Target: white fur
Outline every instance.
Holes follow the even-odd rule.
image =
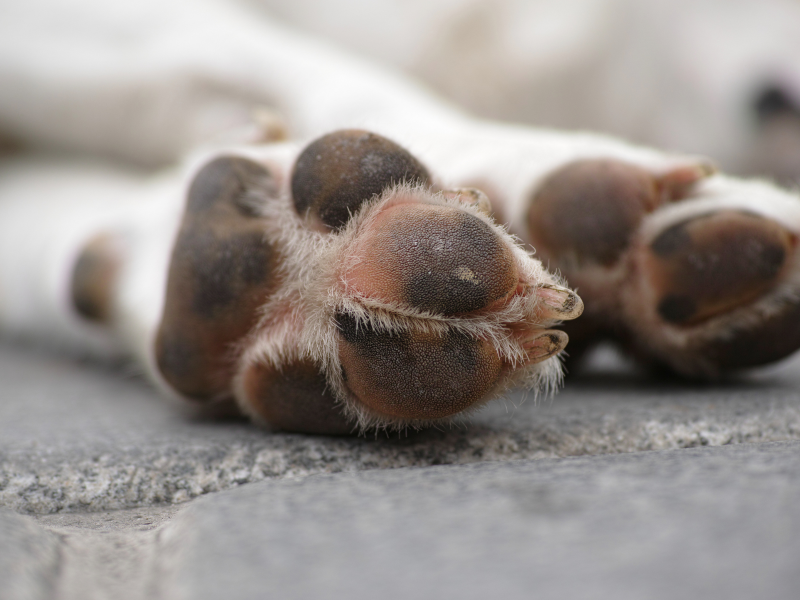
[[[258,6],[302,30],[387,63],[421,78],[435,89],[482,116],[511,120],[542,126],[603,131],[662,148],[711,156],[727,171],[800,176],[800,123],[783,122],[783,134],[758,127],[752,104],[768,84],[778,86],[800,107],[800,4],[794,0],[426,0],[344,0],[334,3],[323,0],[238,0],[246,7]]]
[[[98,0],[28,0],[0,5],[0,131],[36,144],[110,153],[150,165],[171,162],[200,143],[248,125],[253,105],[273,105],[286,115],[291,136],[303,137],[341,123],[346,114],[352,125],[366,125],[378,105],[413,113],[426,100],[408,92],[410,88],[366,62],[347,59],[325,39],[415,75],[450,98],[481,115],[545,126],[602,130],[645,144],[712,157],[726,170],[797,175],[800,168],[800,127],[785,122],[782,132],[757,128],[752,103],[766,85],[777,85],[800,105],[800,5],[794,0],[350,0],[332,3],[325,0],[176,0],[167,5],[151,0],[105,3]],[[275,23],[275,17],[316,37],[301,39]],[[326,91],[323,97],[298,99],[313,82]],[[371,84],[358,83],[359,73],[369,71]],[[331,110],[319,110],[322,99]],[[335,70],[320,67],[334,62]]]

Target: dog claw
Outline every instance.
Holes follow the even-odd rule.
[[[488,217],[492,216],[493,212],[490,200],[486,194],[480,190],[473,188],[460,188],[458,189],[447,190],[443,192],[443,197],[457,200],[483,214]]]
[[[568,336],[565,332],[558,330],[540,330],[529,334],[531,335],[522,341],[522,346],[525,351],[526,357],[526,364],[535,364],[552,357],[558,354],[565,349],[569,340]]]
[[[573,291],[567,288],[551,284],[544,284],[536,289],[535,296],[539,297],[544,305],[540,312],[544,318],[559,320],[572,320],[577,318],[583,313],[584,307],[583,302],[579,296]]]

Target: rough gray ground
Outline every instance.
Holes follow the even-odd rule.
[[[58,598],[63,600],[102,598],[165,600],[292,598],[549,599],[613,598],[617,600],[692,598],[740,600],[797,599],[800,589],[800,441],[558,459],[529,460],[336,474],[261,482],[197,499],[174,516],[175,507],[148,515],[149,508],[104,515],[37,516],[39,523],[55,530],[59,538],[34,523],[32,518],[0,513],[0,531],[17,530],[16,535],[0,537],[0,576],[22,563],[29,575],[11,593],[0,591],[3,600]],[[58,561],[53,561],[53,539],[57,539]]]
[[[675,598],[800,598],[800,371],[800,361],[740,382],[709,386],[657,382],[626,372],[574,381],[553,401],[520,404],[520,397],[481,413],[469,427],[390,439],[332,438],[268,433],[242,421],[214,422],[163,400],[143,381],[67,359],[0,345],[0,600],[211,599],[362,597],[403,598]]]
[[[198,496],[265,479],[302,476],[319,473],[502,460],[616,453],[736,443],[800,439],[800,404],[797,369],[784,368],[775,375],[712,387],[645,380],[632,375],[599,377],[571,383],[552,401],[522,403],[519,396],[482,412],[466,427],[391,438],[332,438],[268,433],[243,421],[211,422],[163,400],[145,382],[64,359],[0,345],[0,505],[22,513],[43,514],[64,511],[97,511],[182,502]]]
[[[565,459],[552,459],[323,476],[297,481],[265,482],[200,500],[186,509],[167,529],[162,553],[175,557],[163,589],[171,598],[375,598],[567,598],[662,599],[685,598],[798,598],[800,590],[800,442]]]
[[[57,535],[38,526],[30,520],[0,508],[0,600],[30,600],[53,597],[58,576],[60,559],[60,541]]]

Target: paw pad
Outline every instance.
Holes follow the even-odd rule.
[[[297,361],[282,366],[280,370],[270,365],[258,363],[249,366],[243,375],[242,382],[243,394],[249,409],[257,418],[285,431],[291,431],[326,434],[347,434],[353,430],[354,425],[344,417],[341,406],[329,391],[324,374],[320,371],[319,366],[310,361]]]
[[[342,228],[364,203],[393,185],[403,183],[427,183],[430,177],[424,166],[402,147],[378,135],[359,130],[341,130],[319,138],[306,147],[297,159],[291,179],[291,189],[295,207],[299,214],[320,223],[326,228],[333,230]]]
[[[595,262],[607,265],[614,263],[626,248],[645,215],[658,205],[658,191],[653,176],[638,167],[617,161],[605,160],[585,160],[572,163],[556,171],[543,182],[533,198],[528,218],[530,232],[536,248],[541,248],[554,257],[564,257],[578,263]]]
[[[468,213],[448,206],[419,204],[397,204],[380,213],[371,224],[360,243],[357,254],[370,259],[360,261],[347,274],[348,279],[359,292],[369,297],[410,305],[420,310],[443,315],[453,315],[480,310],[514,292],[519,282],[519,275],[511,251],[485,222]]]
[[[73,306],[79,315],[88,320],[100,323],[107,323],[111,316],[113,300],[113,291],[120,263],[120,252],[118,240],[110,235],[101,234],[88,242],[82,250],[73,268],[70,291]]]
[[[257,319],[257,311],[277,286],[276,274],[280,259],[274,247],[267,241],[260,220],[255,216],[248,194],[275,194],[270,173],[263,166],[243,158],[224,157],[207,164],[196,176],[188,193],[187,208],[175,244],[169,269],[164,311],[156,342],[156,360],[162,376],[180,393],[196,399],[210,399],[228,393],[232,367],[229,354],[233,343],[247,334]]]
[[[492,345],[455,331],[449,331],[443,335],[409,331],[394,333],[377,331],[348,314],[338,314],[336,319],[339,336],[339,354],[344,373],[346,386],[363,404],[379,415],[402,419],[425,420],[438,419],[456,414],[480,401],[496,384],[502,372],[502,363]]]
[[[720,211],[693,218],[671,226],[660,234],[651,244],[647,267],[651,283],[658,300],[658,312],[665,321],[675,324],[690,325],[745,304],[759,297],[776,284],[783,273],[795,243],[795,236],[775,222],[750,213],[734,211]]]

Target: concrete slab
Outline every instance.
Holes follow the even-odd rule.
[[[719,599],[795,599],[800,591],[800,443],[793,442],[575,458],[518,461],[317,476],[298,481],[263,482],[196,500],[162,531],[161,557],[169,565],[160,589],[169,598],[242,600],[264,598],[506,599],[553,598],[626,600],[690,598]]]
[[[101,513],[62,513],[31,518],[0,510],[0,600],[150,600],[169,597],[160,595],[159,528],[178,512],[180,508],[171,507],[149,507]]]
[[[53,598],[55,594],[61,558],[60,551],[60,539],[56,534],[49,532],[27,519],[0,508],[0,600],[43,600]]]
[[[53,599],[64,600],[142,600],[300,598],[488,598],[613,598],[623,600],[688,598],[794,600],[800,588],[800,441],[556,459],[524,460],[310,476],[302,479],[272,479],[209,495],[178,507],[147,507],[102,513],[65,513],[32,517],[0,512],[0,599],[5,600]]]
[[[503,460],[601,454],[738,443],[800,439],[800,369],[796,364],[767,376],[715,387],[648,380],[629,373],[592,376],[569,384],[554,400],[536,404],[517,395],[478,414],[470,424],[445,431],[432,431],[391,438],[338,438],[269,433],[243,421],[211,421],[165,401],[145,383],[120,371],[104,370],[72,359],[0,344],[0,505],[22,513],[43,514],[65,511],[99,511],[182,502],[206,494],[265,479],[303,476],[316,473]]]

